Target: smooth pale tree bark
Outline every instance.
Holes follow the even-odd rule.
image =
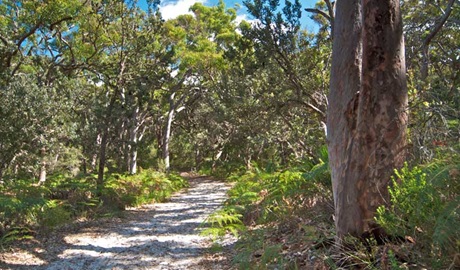
[[[166,124],[163,145],[163,156],[165,168],[165,171],[168,172],[170,171],[170,152],[169,150],[172,124],[177,103],[176,105],[174,102],[175,94],[177,93],[173,92],[170,96],[169,98],[170,108],[169,106],[168,116]]]
[[[175,113],[180,111],[184,108],[178,108],[185,100],[187,96],[187,90],[176,100],[176,95],[183,86],[184,82],[189,76],[191,74],[191,70],[187,70],[184,74],[180,80],[170,89],[170,94],[168,98],[169,103],[169,107],[167,120],[164,131],[163,140],[163,159],[165,166],[165,171],[168,172],[170,171],[170,145],[172,125],[173,121],[174,121]]]
[[[39,178],[39,185],[44,184],[46,181],[46,174],[47,176],[46,167],[47,165],[45,157],[46,155],[46,150],[44,147],[40,150],[41,158],[41,164]]]
[[[138,122],[139,107],[137,105],[132,112],[131,121],[131,125],[129,129],[129,138],[130,144],[128,148],[129,154],[128,163],[129,173],[132,174],[136,174],[137,172],[137,153],[138,133],[139,129]]]
[[[376,225],[373,218],[377,207],[389,202],[388,187],[394,168],[400,167],[404,161],[406,137],[407,113],[407,97],[402,23],[398,0],[342,0],[337,2],[333,46],[332,65],[327,124],[328,132],[327,136],[333,187],[335,210],[335,221],[338,239],[346,235],[353,235],[359,237],[367,237],[371,234],[380,238],[383,233]]]
[[[106,156],[108,141],[108,136],[109,131],[107,125],[104,129],[101,139],[99,154],[98,174],[97,181],[97,189],[100,193],[104,186],[104,173],[106,162]]]

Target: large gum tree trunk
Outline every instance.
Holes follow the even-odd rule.
[[[339,240],[347,234],[365,238],[371,234],[378,237],[382,233],[375,224],[373,217],[378,206],[388,203],[388,187],[394,168],[400,167],[404,160],[405,136],[407,120],[407,97],[402,24],[398,0],[342,0],[337,2],[337,11],[335,21],[331,81],[331,87],[329,97],[327,126],[328,130],[327,136],[334,196],[336,229]]]

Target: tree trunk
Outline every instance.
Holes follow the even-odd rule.
[[[434,38],[439,32],[442,28],[451,14],[455,0],[449,0],[449,1],[445,10],[441,9],[442,13],[440,17],[436,19],[436,23],[429,33],[424,39],[422,43],[421,51],[422,55],[421,68],[420,67],[421,77],[422,81],[426,81],[429,74],[429,61],[430,63],[429,49],[431,42]]]
[[[401,17],[398,0],[342,0],[337,2],[337,9],[333,50],[327,126],[328,132],[327,136],[334,196],[336,229],[339,240],[346,235],[364,237],[381,233],[374,222],[373,217],[378,206],[389,202],[388,187],[393,169],[401,166],[404,160],[405,135],[407,120],[407,98],[404,51]]]
[[[347,145],[351,138],[353,131],[352,109],[347,108],[354,106],[360,88],[361,76],[361,9],[360,0],[342,0],[337,2],[335,22],[335,30],[333,40],[333,47],[330,89],[328,100],[327,137],[334,200],[335,212],[335,219],[337,234],[340,239],[346,233],[358,234],[360,229],[356,227],[356,232],[353,231],[355,226],[354,221],[361,218],[360,210],[357,207],[358,194],[356,192],[356,179],[345,179],[346,165],[348,158]],[[349,194],[348,200],[342,198],[345,194]]]
[[[3,179],[4,165],[2,164],[0,164],[0,184],[3,184]]]
[[[101,192],[104,186],[104,169],[105,171],[107,149],[109,137],[109,125],[111,121],[111,116],[114,104],[115,104],[116,96],[114,93],[108,106],[107,111],[106,117],[104,121],[103,127],[102,134],[100,137],[99,163],[98,166],[98,176],[96,184],[97,184],[97,189],[99,193]]]
[[[105,127],[105,129],[101,139],[100,149],[99,156],[98,173],[97,184],[97,188],[98,192],[102,191],[102,190],[104,186],[104,172],[106,161],[106,152],[108,141],[108,127]]]
[[[41,164],[39,178],[39,185],[41,185],[45,183],[46,181],[46,168],[47,164],[45,158],[46,153],[46,149],[43,147],[40,152],[41,154]]]
[[[214,171],[217,165],[217,163],[220,159],[223,153],[224,147],[224,145],[222,145],[218,147],[217,152],[215,156],[214,155],[212,164],[211,168],[213,172]]]
[[[170,171],[170,156],[169,147],[171,132],[172,124],[174,117],[175,108],[174,103],[174,92],[170,97],[170,109],[169,107],[168,117],[165,129],[165,134],[163,138],[164,139],[163,144],[163,154],[165,169],[166,173]]]
[[[85,157],[81,159],[82,169],[83,174],[86,175],[87,173],[87,160]]]
[[[136,106],[133,111],[132,115],[131,116],[131,121],[129,131],[129,159],[128,163],[129,173],[132,174],[136,174],[137,172],[137,153],[138,133],[139,129],[138,122],[139,107],[137,106]]]
[[[198,144],[198,143],[195,142],[194,146],[195,160],[195,170],[198,171],[200,169],[201,165],[202,158],[201,155],[200,148]]]

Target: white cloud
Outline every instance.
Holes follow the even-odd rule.
[[[238,14],[235,20],[235,21],[237,25],[242,21],[244,20],[245,21],[251,24],[252,25],[256,24],[257,22],[261,22],[257,19],[249,19],[248,15],[246,14],[240,14],[239,16]]]
[[[196,3],[204,3],[207,1],[205,0],[179,0],[174,2],[170,1],[163,1],[160,5],[160,10],[163,19],[167,20],[175,18],[180,15],[187,14],[192,14],[189,10],[192,5]]]
[[[249,21],[248,18],[247,14],[240,14],[239,16],[238,14],[235,20],[235,21],[237,25],[242,21],[244,20]]]
[[[247,22],[251,25],[253,26],[260,22],[260,20],[256,19],[249,19],[248,15],[246,14],[240,14],[239,16],[238,14],[235,20],[235,24],[238,26],[242,21],[246,21]],[[236,30],[238,34],[242,34],[240,30],[241,29],[238,29]]]

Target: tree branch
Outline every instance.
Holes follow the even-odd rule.
[[[448,3],[448,4],[444,13],[440,19],[439,17],[439,22],[436,24],[432,30],[424,40],[423,42],[423,46],[428,46],[431,41],[442,28],[445,23],[449,17],[453,9],[453,6],[456,0],[450,0]]]
[[[330,22],[331,22],[331,17],[325,12],[319,9],[315,8],[305,8],[305,11],[316,14],[323,16],[325,18]]]
[[[0,35],[0,39],[5,46],[9,45],[8,44],[8,43],[7,39]]]
[[[317,8],[305,8],[305,11],[319,15],[323,17],[329,21],[331,29],[331,37],[333,37],[334,28],[335,14],[334,10],[335,4],[335,2],[331,2],[330,0],[325,0],[327,7],[327,13],[324,11]]]
[[[429,46],[434,37],[437,35],[442,28],[449,17],[453,9],[453,6],[456,0],[449,0],[449,1],[443,15],[437,20],[439,20],[434,26],[431,32],[426,36],[422,42],[422,44],[421,49],[423,58],[422,63],[421,72],[422,80],[424,80],[428,77],[429,55]]]
[[[59,24],[65,21],[68,21],[73,19],[73,17],[69,16],[70,17],[65,17],[57,21],[50,24],[49,29],[52,30],[53,30],[54,27]]]

